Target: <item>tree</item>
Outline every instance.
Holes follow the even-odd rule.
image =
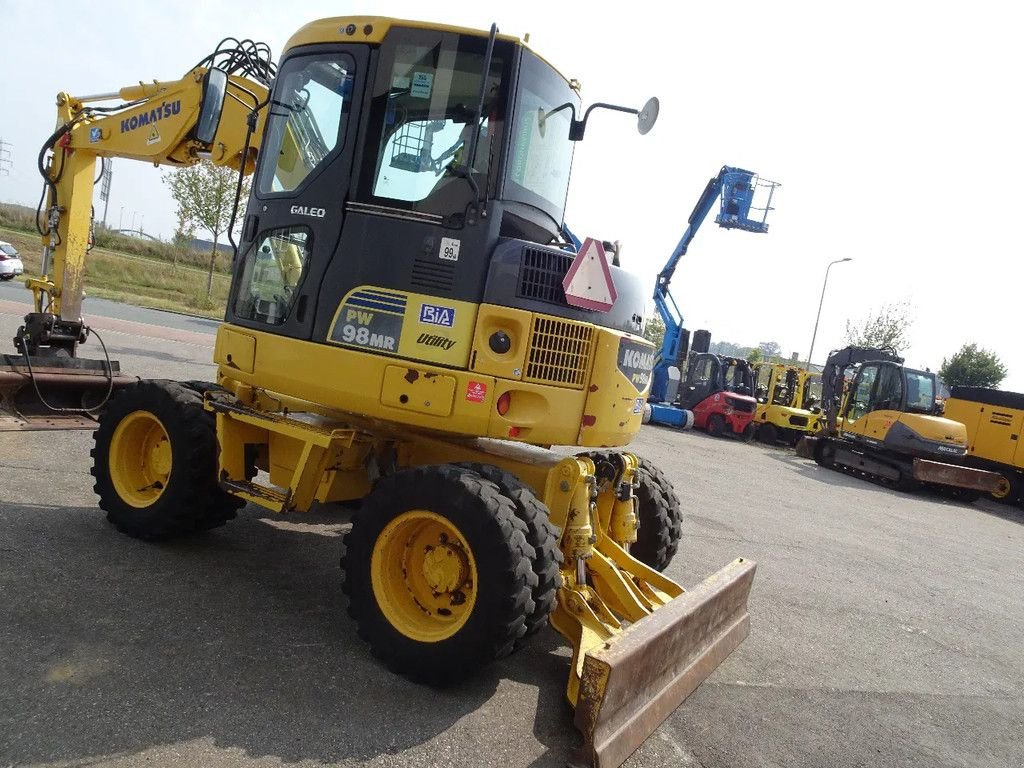
[[[760,342],[758,346],[758,350],[764,360],[770,362],[781,355],[781,346],[776,342],[770,341],[768,342]]]
[[[648,318],[644,328],[643,334],[644,338],[651,342],[660,350],[662,346],[665,332],[665,325],[660,316],[655,315]]]
[[[851,345],[871,348],[892,347],[898,352],[909,346],[908,331],[913,322],[909,302],[904,301],[891,304],[884,304],[876,311],[872,310],[856,325],[848,319],[846,325],[846,342]]]
[[[761,348],[754,348],[749,353],[746,358],[747,362],[753,365],[761,363],[764,359]]]
[[[965,343],[960,350],[948,359],[944,358],[938,375],[950,386],[971,386],[991,388],[998,387],[1007,374],[1007,369],[995,353],[980,347],[975,343]]]
[[[180,231],[187,232],[190,225],[209,231],[213,238],[207,284],[207,297],[212,294],[213,276],[220,239],[227,229],[230,223],[238,181],[238,172],[226,166],[218,166],[209,161],[202,161],[198,164],[173,170],[163,176],[163,181],[167,184],[178,207],[177,214]],[[237,222],[241,222],[249,194],[250,182],[246,177],[242,183],[240,204],[238,209]]]
[[[723,341],[714,341],[710,344],[709,353],[722,356],[740,358],[746,358],[751,352],[753,348],[739,344]]]

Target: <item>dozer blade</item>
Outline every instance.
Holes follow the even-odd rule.
[[[94,409],[102,405],[109,392],[136,382],[136,378],[120,374],[117,362],[111,362],[109,368],[105,362],[81,359],[58,359],[32,358],[30,367],[22,356],[4,355],[0,357],[0,432],[15,431],[94,429],[97,421],[84,409]]]
[[[586,740],[578,759],[597,768],[616,768],[727,658],[749,633],[747,602],[756,567],[754,562],[741,557],[695,587],[674,598],[585,655],[574,721]]]
[[[918,458],[915,458],[913,464],[913,478],[919,481],[991,493],[1006,493],[1008,482],[1001,474],[979,469]]]
[[[805,436],[800,439],[795,447],[795,454],[799,457],[807,459],[814,459],[815,446],[820,438],[809,436]]]

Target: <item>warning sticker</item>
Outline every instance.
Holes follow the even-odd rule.
[[[410,95],[415,98],[430,98],[432,89],[433,77],[433,73],[425,72],[414,72],[412,78],[410,90]]]
[[[485,402],[487,391],[487,387],[486,383],[472,380],[468,382],[466,394],[466,400],[470,402],[481,403]]]

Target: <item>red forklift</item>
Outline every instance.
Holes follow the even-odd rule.
[[[752,439],[755,429],[753,422],[757,404],[754,394],[753,371],[745,359],[717,355],[709,352],[710,332],[697,330],[689,357],[686,376],[679,389],[679,407],[693,412],[693,426],[713,436],[735,436],[747,441]]]

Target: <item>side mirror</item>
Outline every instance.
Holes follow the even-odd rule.
[[[210,144],[214,141],[222,114],[228,78],[226,72],[211,66],[204,77],[202,101],[195,133],[196,140],[205,144]]]
[[[637,121],[638,131],[640,135],[646,135],[654,126],[657,120],[660,109],[660,103],[657,97],[651,97],[638,114]]]

